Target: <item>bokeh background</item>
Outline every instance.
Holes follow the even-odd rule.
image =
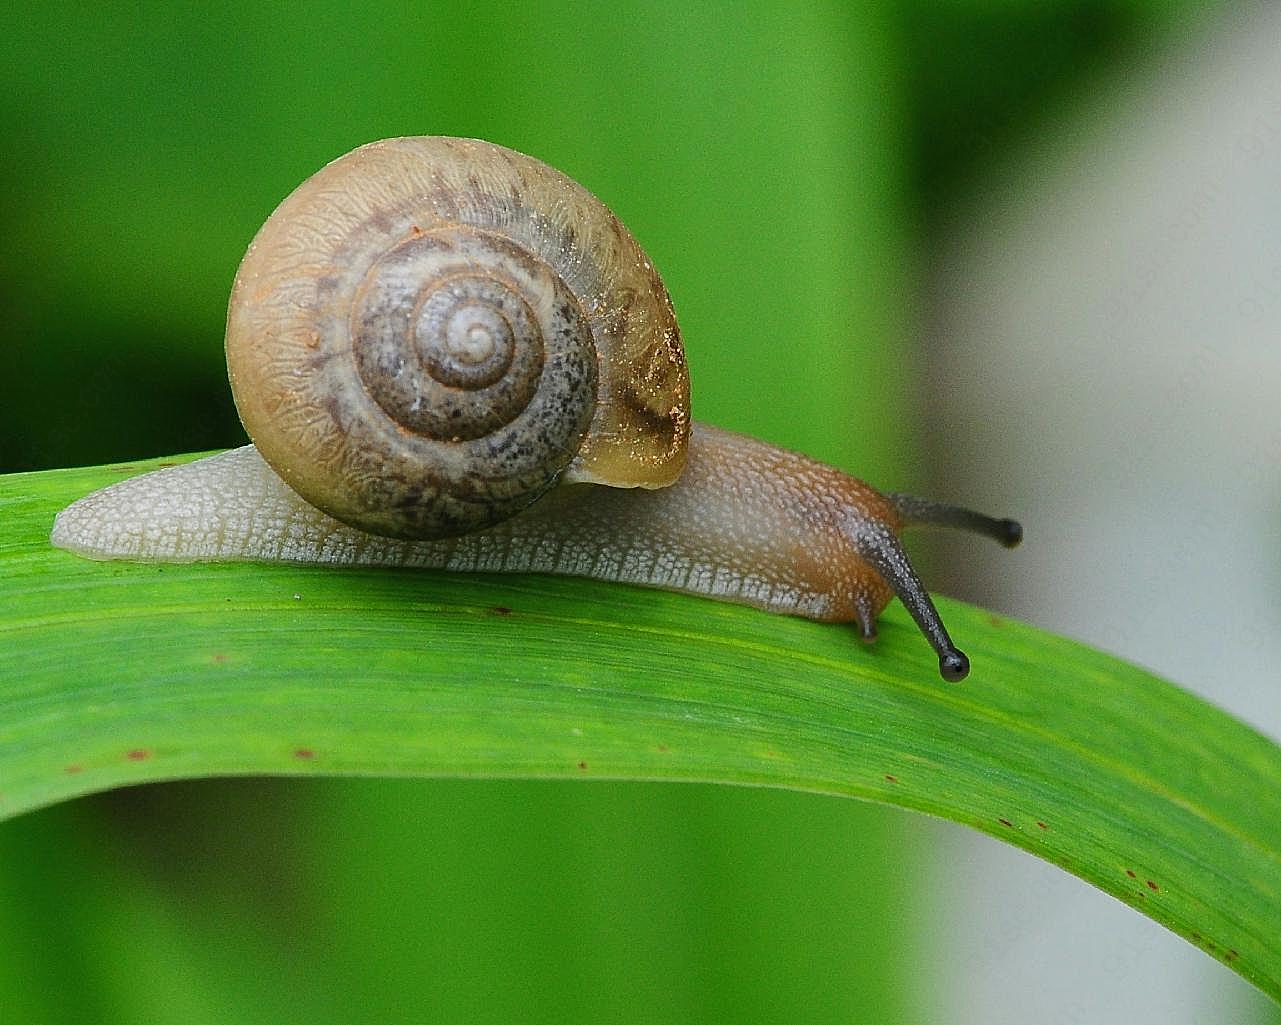
[[[624,5],[522,1],[467,10],[448,4],[39,5],[6,22],[0,64],[0,472],[121,460],[242,443],[220,352],[226,294],[243,248],[277,201],[323,162],[371,138],[428,133],[480,136],[535,154],[585,183],[621,215],[662,270],[684,327],[698,417],[810,452],[892,489],[913,490],[1025,518],[1030,541],[1014,556],[965,540],[917,545],[940,588],[1140,660],[1281,737],[1281,558],[1278,394],[1281,387],[1281,16],[1277,4],[1143,0],[1018,0]],[[691,786],[584,783],[227,780],[136,788],[59,806],[0,825],[0,1022],[940,1022],[1277,1022],[1281,1017],[1222,966],[1085,885],[996,842],[889,809],[802,795]]]

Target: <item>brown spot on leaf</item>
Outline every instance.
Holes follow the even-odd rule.
[[[1154,891],[1159,891],[1159,885],[1152,880],[1149,879],[1145,881],[1148,888]]]
[[[179,465],[178,463],[171,461],[163,461],[156,464],[161,468],[170,468]]]
[[[294,757],[304,760],[309,760],[315,757],[315,753],[313,749],[307,748],[299,748],[294,751]]]
[[[77,774],[84,770],[80,764],[70,764],[65,767],[64,772],[67,774]]]
[[[492,606],[489,611],[495,615],[506,617],[512,615],[513,611],[510,607],[502,606]]]
[[[664,744],[658,744],[657,750],[661,753],[667,753],[670,749],[668,745]]]
[[[151,757],[151,751],[147,749],[131,749],[126,754],[127,759],[133,761],[142,761]]]
[[[1045,822],[1037,820],[1035,824],[1039,828],[1043,830],[1048,830],[1048,826]]]
[[[581,770],[586,770],[588,766],[586,761],[580,761],[577,767]]]
[[[226,654],[220,652],[212,654],[212,661],[215,663],[224,663],[228,660]]]
[[[1014,826],[1010,820],[1003,818],[999,818],[998,821],[1004,826],[1012,828]]]
[[[899,782],[898,778],[894,775],[888,773],[884,775],[884,779],[888,782],[893,783]]]
[[[1136,874],[1132,869],[1127,869],[1126,872],[1127,876],[1133,879],[1138,879]]]
[[[1239,952],[1234,949],[1230,949],[1226,951],[1226,958],[1228,961],[1232,961],[1239,957]]]

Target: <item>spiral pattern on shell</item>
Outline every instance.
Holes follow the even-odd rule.
[[[538,161],[485,142],[427,137],[370,143],[325,167],[286,199],[259,232],[240,267],[229,308],[227,342],[229,374],[242,420],[255,444],[279,475],[313,505],[364,531],[405,538],[445,537],[483,528],[517,513],[560,479],[628,486],[663,486],[679,475],[689,430],[688,379],[670,300],[647,258],[616,218],[585,189]]]

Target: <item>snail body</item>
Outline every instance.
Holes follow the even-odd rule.
[[[252,242],[236,278],[228,313],[227,363],[237,406],[254,445],[122,482],[78,501],[57,516],[52,543],[89,558],[176,561],[227,560],[435,567],[453,570],[563,573],[686,591],[821,620],[857,621],[864,639],[875,638],[875,618],[897,593],[939,655],[942,676],[963,679],[969,663],[952,642],[897,539],[905,524],[939,523],[973,529],[1012,545],[1022,536],[1017,524],[901,495],[887,495],[823,463],[690,420],[688,375],[671,301],[651,262],[614,215],[581,186],[530,157],[479,141],[424,137],[370,143],[323,168],[282,203]]]
[[[880,613],[893,591],[875,574],[858,573],[842,519],[852,509],[858,517],[897,518],[890,502],[860,481],[797,454],[703,424],[695,424],[684,474],[672,487],[638,492],[583,484],[557,487],[521,513],[487,529],[438,540],[416,541],[373,535],[346,525],[297,497],[251,446],[132,479],[83,499],[59,515],[58,543],[90,558],[127,558],[144,561],[271,561],[434,568],[478,572],[553,572],[690,591],[821,620],[850,620]],[[840,506],[827,501],[834,492],[844,496]],[[156,507],[166,510],[162,521],[153,516]]]

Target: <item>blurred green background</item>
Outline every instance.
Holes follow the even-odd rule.
[[[939,219],[1008,147],[1046,128],[1063,101],[1210,4],[1130,0],[960,0],[949,2],[689,5],[664,1],[647,5],[515,3],[464,9],[451,5],[43,5],[9,21],[0,48],[0,472],[120,460],[243,443],[224,376],[220,334],[229,284],[247,241],[278,200],[324,162],[371,138],[425,133],[479,136],[534,154],[580,180],[612,206],[648,250],[671,290],[685,334],[698,417],[807,451],[892,488],[930,489],[921,460],[920,265]],[[919,1022],[932,971],[930,829],[899,812],[801,795],[687,786],[389,781],[292,782],[237,780],[140,788],[80,801],[0,825],[0,1022]]]

